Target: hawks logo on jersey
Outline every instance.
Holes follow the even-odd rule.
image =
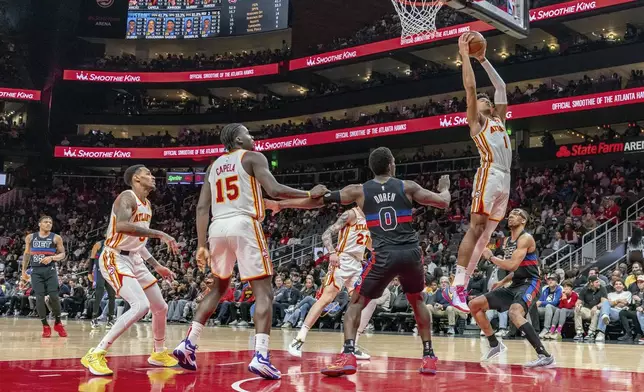
[[[481,157],[481,167],[486,168],[490,166],[494,166],[509,172],[511,167],[512,155],[512,146],[504,124],[499,118],[487,118],[479,133],[472,137],[476,145]]]

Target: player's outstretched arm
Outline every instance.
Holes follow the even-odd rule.
[[[494,114],[500,118],[505,125],[507,110],[507,106],[508,106],[506,85],[491,63],[489,62],[485,56],[485,46],[481,54],[476,57],[488,75],[495,89],[494,100]]]
[[[451,194],[449,193],[450,181],[448,175],[443,175],[439,180],[438,189],[439,193],[432,192],[422,187],[414,181],[404,181],[405,192],[414,201],[423,205],[429,205],[437,208],[444,209],[448,207],[451,200]]]
[[[481,126],[481,116],[478,110],[475,74],[473,70],[469,54],[469,42],[472,38],[468,32],[459,37],[458,43],[462,64],[463,83],[466,94],[467,111],[466,113],[471,135],[474,136],[479,133]]]
[[[523,235],[518,241],[516,250],[512,254],[511,259],[502,259],[492,255],[490,249],[485,249],[483,255],[490,261],[502,269],[509,271],[515,271],[524,259],[530,248],[535,246],[534,238],[530,235]]]
[[[317,185],[309,191],[298,190],[279,183],[269,170],[268,162],[266,158],[263,154],[256,152],[249,152],[244,155],[243,160],[249,162],[252,167],[252,174],[259,182],[269,196],[280,199],[307,198],[320,198],[329,190],[321,185]]]
[[[156,272],[160,274],[163,278],[169,281],[173,281],[176,276],[172,271],[160,263],[149,251],[146,247],[142,247],[138,252],[142,259],[152,267],[154,268]]]

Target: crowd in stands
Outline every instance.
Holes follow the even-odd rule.
[[[10,207],[13,213],[0,215],[0,313],[8,315],[28,315],[33,313],[34,303],[30,284],[18,281],[25,235],[36,228],[39,216],[46,213],[54,217],[54,231],[60,233],[67,248],[67,259],[58,264],[64,308],[69,317],[90,317],[94,299],[88,259],[90,248],[102,236],[112,200],[124,187],[117,172],[100,178],[60,176],[34,181],[17,204]],[[580,160],[572,164],[549,168],[515,169],[509,208],[524,207],[532,215],[527,229],[534,234],[540,254],[545,254],[549,249],[578,246],[584,233],[611,218],[621,219],[627,206],[644,195],[642,184],[644,169],[624,159],[605,167],[594,167],[592,162]],[[606,336],[632,341],[641,332],[637,323],[627,324],[622,320],[639,320],[644,277],[636,259],[626,264],[618,265],[608,279],[598,272],[574,264],[569,271],[544,267],[544,289],[538,310],[530,321],[543,327],[542,336],[556,339],[562,337],[601,341]],[[302,322],[324,279],[328,266],[321,249],[311,251],[310,235],[319,234],[340,214],[339,206],[329,206],[320,210],[308,211],[287,210],[265,220],[264,229],[276,267],[274,316],[273,325],[287,328],[296,327]],[[465,171],[452,175],[452,204],[447,211],[419,208],[414,209],[414,226],[419,231],[426,269],[426,303],[434,317],[434,329],[448,334],[463,333],[467,316],[445,304],[440,293],[453,273],[458,245],[468,226],[473,171]],[[177,275],[176,282],[161,282],[162,291],[169,304],[168,321],[185,322],[191,318],[197,305],[208,289],[211,277],[197,270],[195,260],[194,220],[197,188],[190,186],[166,186],[161,184],[151,197],[154,207],[153,225],[176,237],[181,250],[179,255],[170,257],[159,241],[150,241],[149,248],[156,257],[167,264]],[[381,298],[371,328],[380,330],[411,331],[415,327],[409,306],[395,279]],[[235,278],[212,320],[213,324],[245,326],[252,322],[254,296],[249,286]],[[481,295],[503,277],[504,272],[487,263],[481,263],[470,282],[470,296]],[[349,298],[343,291],[329,307],[320,322],[325,328],[338,328]],[[513,335],[503,314],[489,314],[502,337]],[[507,232],[502,224],[492,238],[488,248],[498,253]],[[417,174],[410,177],[429,189],[435,188],[438,175]],[[631,249],[644,249],[641,233],[634,232]],[[356,166],[360,170],[367,170],[357,161],[333,167],[335,170]],[[588,334],[583,336],[586,318],[590,323]],[[418,155],[405,158],[410,162],[424,157]],[[601,298],[613,301],[609,307]],[[595,274],[605,283],[596,283]],[[644,215],[639,216],[644,226]],[[119,300],[118,305],[128,306]]]
[[[81,67],[87,69],[98,69],[118,71],[122,70],[139,71],[177,71],[207,69],[229,69],[281,62],[290,56],[290,50],[285,43],[283,49],[252,51],[236,53],[231,52],[209,55],[203,54],[196,54],[192,56],[185,56],[181,54],[159,54],[156,58],[142,59],[130,54],[123,54],[119,56],[107,56],[86,62]]]
[[[15,124],[11,123],[10,119],[0,114],[0,148],[12,148],[21,146],[25,141],[24,135],[25,129],[25,123]]]
[[[347,117],[340,119],[332,117],[311,118],[301,123],[290,121],[282,123],[262,125],[258,132],[254,132],[256,139],[269,138],[383,123],[466,111],[465,97],[435,101],[431,98],[423,105],[413,104],[409,106],[387,106],[375,113],[368,114],[363,113],[355,119]],[[219,143],[220,125],[212,128],[196,130],[188,128],[182,129],[178,135],[171,135],[167,130],[163,135],[160,131],[155,135],[146,135],[134,136],[130,139],[115,138],[112,133],[105,133],[99,130],[92,131],[84,135],[63,139],[62,145],[138,147],[151,146],[157,147],[207,145]],[[554,82],[537,85],[529,84],[522,89],[518,87],[508,92],[508,100],[510,104],[517,104],[621,89],[625,83],[617,73],[610,75],[602,75],[596,79],[584,75],[579,81],[571,80],[566,84]],[[630,77],[635,77],[642,71],[634,69]],[[488,91],[489,96],[493,96],[493,91]]]

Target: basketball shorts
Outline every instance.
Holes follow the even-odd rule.
[[[136,279],[144,290],[157,283],[157,280],[148,269],[139,253],[135,253],[128,255],[123,255],[117,250],[106,247],[105,246],[99,257],[99,265],[100,271],[103,277],[110,285],[115,290],[117,295],[123,284],[123,278],[127,276]]]
[[[209,231],[209,240],[211,259],[211,268],[214,275],[222,279],[228,279],[232,274],[236,262],[237,262],[241,280],[250,281],[267,277],[273,275],[273,269],[266,240],[260,222],[248,216],[237,216],[232,218],[218,219],[212,222]]]
[[[501,287],[489,292],[485,294],[490,309],[500,312],[504,312],[508,310],[512,304],[518,303],[522,306],[527,314],[531,306],[536,303],[540,295],[541,283],[539,279],[527,279],[518,282],[514,282],[508,287]]]
[[[387,287],[394,277],[398,276],[404,293],[408,294],[420,293],[424,288],[424,272],[422,266],[420,246],[415,245],[413,246],[403,246],[397,247],[391,246],[372,252],[372,257],[370,263],[365,269],[361,277],[361,282],[357,289],[362,296],[372,299],[379,298]]]
[[[474,183],[472,197],[472,214],[478,214],[487,215],[491,220],[500,221],[505,217],[509,198],[511,183],[511,177],[510,173],[496,168],[487,166],[478,169],[474,178]]]
[[[343,252],[340,256],[340,263],[339,267],[331,269],[327,275],[327,276],[324,286],[334,285],[337,289],[341,290],[345,286],[350,294],[355,288],[361,276],[361,272],[363,271],[362,264],[357,258]]]
[[[48,265],[36,266],[30,268],[32,269],[31,276],[31,283],[33,288],[33,292],[37,295],[42,296],[58,294],[59,288],[58,274],[55,261]]]

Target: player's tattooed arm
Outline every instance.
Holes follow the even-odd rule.
[[[56,235],[54,239],[54,242],[56,245],[57,250],[55,255],[52,258],[53,261],[59,261],[63,260],[66,256],[66,250],[65,252],[64,242],[61,236],[60,235]]]
[[[134,196],[131,192],[122,192],[117,198],[114,204],[114,212],[116,216],[116,224],[115,228],[117,233],[133,236],[153,238],[162,238],[165,234],[161,231],[138,226],[131,223],[129,221],[137,208],[137,202]]]
[[[170,252],[174,254],[178,254],[178,246],[175,239],[171,236],[161,231],[139,226],[129,222],[130,219],[137,209],[137,201],[131,192],[122,192],[117,198],[114,204],[114,213],[116,217],[116,223],[115,228],[117,233],[138,237],[157,238],[162,240],[167,245]]]
[[[335,253],[335,248],[333,244],[333,237],[337,235],[346,225],[355,223],[356,219],[355,212],[351,209],[346,211],[338,218],[336,222],[326,229],[322,236],[322,240],[325,247],[330,253]]]

